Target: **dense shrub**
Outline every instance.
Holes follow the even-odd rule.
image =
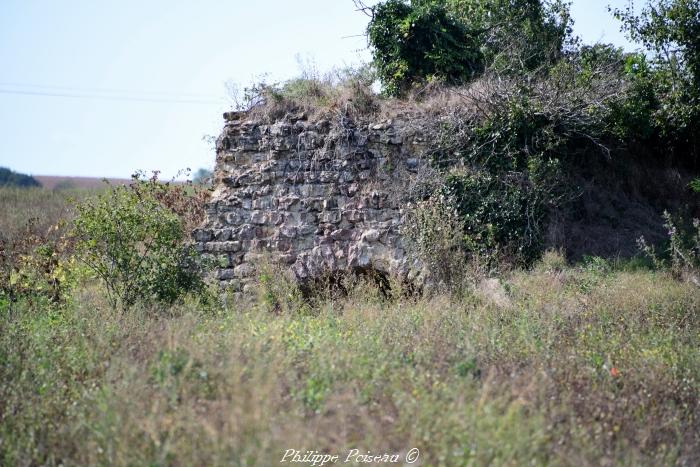
[[[176,195],[173,200],[168,185],[159,184],[156,179],[142,180],[137,178],[131,186],[113,186],[101,194],[78,205],[75,226],[78,256],[105,285],[111,304],[129,306],[138,300],[172,302],[186,292],[201,290],[203,284],[199,272],[198,258],[186,241],[189,236],[185,220],[177,214],[189,211],[187,201]]]
[[[407,90],[415,81],[435,78],[451,82],[460,82],[475,76],[483,70],[483,58],[479,45],[477,33],[455,18],[442,2],[390,0],[376,6],[372,13],[372,19],[366,32],[373,51],[374,64],[388,94],[397,95]]]
[[[528,264],[540,256],[544,242],[543,232],[548,210],[555,197],[550,191],[557,187],[552,174],[545,174],[544,171],[555,167],[534,167],[537,162],[533,161],[533,166],[531,171],[510,174],[498,177],[484,171],[462,174],[452,174],[447,177],[444,191],[456,200],[458,212],[463,218],[468,251],[483,258],[494,257],[494,253],[499,252],[501,257],[506,257],[514,262]]]
[[[374,63],[387,95],[398,95],[404,93],[416,83],[436,79],[450,83],[466,82],[480,75],[486,68],[508,74],[520,74],[546,69],[560,59],[567,44],[575,42],[571,39],[571,22],[567,4],[561,1],[545,2],[533,0],[389,0],[370,8],[371,20],[367,29],[367,37],[372,50]]]
[[[572,29],[568,2],[557,0],[444,0],[448,8],[454,16],[473,30],[479,31],[478,39],[487,67],[508,74],[521,74],[538,70],[544,70],[561,59],[567,46],[573,45],[576,41],[571,37]]]

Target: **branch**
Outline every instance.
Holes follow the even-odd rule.
[[[367,6],[364,2],[363,0],[353,0],[353,3],[356,9],[356,11],[359,11],[363,13],[367,16],[371,18],[374,18],[374,7]]]

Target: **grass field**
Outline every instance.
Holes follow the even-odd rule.
[[[418,465],[699,465],[700,457],[700,289],[677,280],[666,271],[594,259],[573,266],[551,251],[531,271],[513,271],[484,286],[469,288],[460,293],[417,298],[386,298],[369,285],[358,284],[345,299],[319,299],[310,304],[285,307],[284,313],[272,313],[262,290],[258,300],[242,301],[223,295],[214,300],[187,298],[172,306],[137,306],[127,311],[112,311],[99,284],[84,278],[65,305],[56,306],[40,301],[20,301],[0,309],[0,465],[277,465],[289,449],[340,455],[341,464],[352,451],[406,455],[412,447],[421,450]],[[3,230],[19,222],[20,213],[49,211],[59,218],[66,204],[43,191],[26,198],[0,190]],[[344,465],[361,465],[356,456]]]

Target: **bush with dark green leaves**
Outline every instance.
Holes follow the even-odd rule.
[[[558,175],[556,163],[551,164],[525,171],[497,176],[484,170],[472,173],[452,174],[448,176],[442,192],[456,200],[456,206],[465,227],[466,250],[468,254],[492,261],[507,260],[512,263],[527,265],[538,258],[542,251],[544,243],[543,227],[550,207],[557,199],[557,191],[561,190],[555,177]],[[542,165],[541,161],[532,160],[533,165]]]
[[[436,0],[446,4],[448,9],[459,21],[478,33],[478,41],[483,52],[487,68],[508,74],[520,74],[546,69],[561,59],[567,46],[574,45],[575,41],[572,35],[572,26],[568,2],[559,0]]]
[[[106,288],[110,302],[115,307],[119,305],[128,307],[139,301],[155,301],[171,303],[186,293],[201,291],[203,287],[196,252],[185,242],[188,236],[183,220],[157,198],[164,186],[152,182],[136,180],[133,186],[113,186],[101,194],[78,205],[75,226],[76,248],[78,256],[101,281]]]
[[[480,75],[488,68],[509,74],[520,74],[546,68],[560,58],[566,44],[571,38],[571,23],[567,4],[561,1],[545,2],[534,0],[387,0],[370,9],[372,18],[368,26],[367,34],[373,55],[373,61],[387,95],[400,95],[417,83],[436,79],[448,83],[464,83]]]
[[[372,48],[375,67],[387,93],[391,95],[397,95],[409,89],[415,82],[435,78],[449,82],[462,82],[481,73],[484,66],[483,57],[478,40],[478,34],[456,18],[442,2],[430,1],[416,1],[390,0],[376,6],[373,10],[372,17],[367,30],[368,38]]]

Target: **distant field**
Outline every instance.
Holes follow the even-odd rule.
[[[33,229],[37,232],[45,232],[52,226],[63,220],[67,221],[73,218],[72,208],[78,200],[97,192],[97,190],[78,188],[71,189],[67,187],[56,191],[50,189],[32,188],[0,187],[0,238],[11,239],[21,235],[25,235],[30,221],[34,223]]]
[[[103,186],[105,178],[93,177],[50,176],[48,175],[35,175],[34,178],[40,182],[43,187],[48,189],[61,188],[77,188],[86,189],[99,188]],[[106,178],[112,184],[123,184],[128,183],[132,180],[121,178]]]

